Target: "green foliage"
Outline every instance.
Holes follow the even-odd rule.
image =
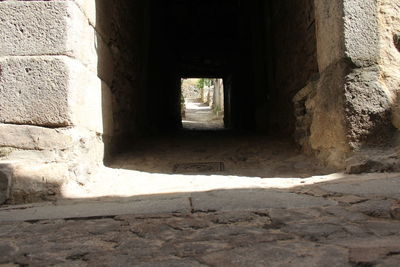
[[[200,79],[199,80],[197,84],[197,88],[201,89],[207,86],[211,86],[212,84],[212,79],[202,78]]]

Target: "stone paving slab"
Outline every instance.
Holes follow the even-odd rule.
[[[282,191],[262,189],[238,189],[236,190],[220,190],[187,194],[169,194],[156,196],[124,198],[118,198],[94,201],[93,200],[81,201],[65,200],[53,204],[41,205],[36,204],[28,205],[19,205],[0,208],[0,221],[19,221],[53,219],[80,218],[112,216],[128,214],[147,214],[168,212],[172,213],[179,212],[188,212],[192,210],[199,211],[206,211],[210,210],[217,211],[252,210],[271,208],[282,208],[295,207],[299,208],[308,207],[335,205],[336,201],[323,199],[311,196]]]
[[[253,210],[272,208],[304,208],[334,206],[339,203],[352,204],[351,210],[367,213],[375,213],[382,217],[390,217],[393,211],[389,210],[395,206],[395,200],[400,198],[400,179],[396,177],[374,179],[370,177],[364,181],[358,178],[353,180],[345,181],[344,180],[318,184],[288,190],[259,188],[245,189],[216,190],[203,192],[183,193],[128,197],[103,198],[82,200],[63,200],[45,205],[39,204],[12,206],[0,208],[0,221],[17,221],[51,219],[96,217],[129,214],[148,214],[168,212],[209,211],[220,211]],[[400,218],[400,206],[396,212],[396,216]],[[382,198],[393,198],[388,200],[383,200],[378,196],[385,196]]]
[[[346,194],[354,194],[362,196],[378,195],[382,195],[395,198],[400,198],[400,174],[398,177],[390,178],[385,178],[369,180],[363,180],[359,179],[358,181],[342,183],[329,184],[321,184],[319,187],[328,191],[341,193]]]
[[[30,205],[12,206],[0,209],[0,221],[25,221],[51,219],[79,218],[102,217],[130,214],[146,214],[168,212],[172,213],[179,212],[188,212],[191,210],[189,202],[187,197],[174,197],[161,199],[157,198],[153,199],[126,200],[122,201],[107,202],[103,201],[93,202],[94,201],[75,203],[69,203],[66,201],[62,204],[34,205]]]
[[[253,211],[205,212],[192,212],[113,216],[106,218],[93,218],[20,222],[0,222],[0,264],[15,264],[15,266],[253,266],[398,266],[400,249],[400,231],[383,231],[376,233],[371,230],[370,224],[382,223],[381,229],[385,229],[388,225],[399,225],[398,221],[390,219],[380,219],[369,216],[359,220],[352,220],[351,216],[344,215],[347,207],[343,206],[335,206],[343,215],[340,219],[327,208],[269,209]]]
[[[374,179],[365,179],[366,187],[358,180],[319,184],[289,190],[255,189],[229,190],[123,198],[61,201],[52,205],[46,204],[24,205],[0,208],[0,266],[252,266],[396,266],[400,266],[400,198],[395,194],[384,195],[389,184],[397,187],[396,177],[383,181],[384,187],[376,187],[375,193],[371,184]],[[352,190],[344,192],[346,183],[353,183],[358,181],[366,193]]]
[[[285,192],[285,191],[259,189],[242,189],[240,190],[221,190],[197,193],[193,193],[191,198],[194,210],[199,211],[215,210],[216,211],[248,210],[252,210],[270,208],[297,208],[336,205],[335,201],[315,197],[311,196]]]

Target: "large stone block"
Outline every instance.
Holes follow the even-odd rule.
[[[68,148],[73,145],[73,136],[69,128],[61,129],[53,129],[34,126],[4,124],[0,124],[0,147],[11,147],[20,149],[39,150],[49,150],[54,149],[63,150]]]
[[[379,36],[378,13],[378,0],[344,0],[344,29],[345,55],[356,65],[362,67],[373,65],[378,63],[379,55]]]
[[[9,56],[31,56],[54,55],[66,55],[78,59],[86,66],[109,84],[111,84],[112,74],[112,59],[111,52],[104,38],[98,34],[77,4],[72,1],[9,1],[0,3],[0,27],[2,30],[0,34],[0,57]],[[103,19],[111,24],[111,19],[107,17]]]
[[[0,122],[7,123],[37,125],[51,127],[56,127],[72,125],[70,105],[69,104],[69,90],[70,86],[69,82],[70,72],[67,61],[64,57],[12,57],[10,58],[0,58],[0,100]]]
[[[80,126],[101,133],[105,131],[112,132],[112,119],[111,94],[109,88],[92,72],[78,61],[64,56],[50,57],[13,57],[0,59],[0,99],[0,122],[10,124],[21,124],[51,127]]]
[[[0,3],[0,27],[2,30],[0,36],[0,56],[19,55],[53,55],[66,54],[70,48],[66,46],[69,33],[68,20],[75,6],[72,2],[56,1],[37,1],[33,2],[23,1],[8,1]]]
[[[352,61],[356,66],[363,67],[369,66],[378,63],[379,55],[379,37],[378,8],[378,1],[374,0],[339,0],[335,1],[325,0],[317,0],[315,3],[318,53],[318,57],[320,72],[322,72],[330,65],[346,57]]]
[[[321,73],[329,66],[340,60],[344,55],[344,50],[343,15],[344,17],[343,8],[343,0],[315,0],[316,31],[317,39],[317,48],[319,69]]]
[[[29,203],[49,200],[53,200],[61,194],[61,189],[62,185],[70,180],[72,175],[67,164],[59,163],[51,163],[35,162],[6,162],[0,164],[0,168],[8,168],[12,178],[12,183],[9,194],[9,201],[14,204],[17,203]]]

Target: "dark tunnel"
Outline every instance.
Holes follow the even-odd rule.
[[[230,129],[251,131],[292,137],[295,126],[294,110],[292,106],[292,98],[318,71],[316,48],[314,5],[313,0],[288,0],[278,1],[256,0],[150,0],[119,0],[113,19],[113,36],[111,45],[118,53],[114,63],[114,80],[111,88],[113,93],[114,134],[112,143],[114,147],[122,146],[139,136],[154,134],[162,134],[167,131],[177,130],[182,127],[180,111],[180,78],[185,77],[223,77],[225,89],[225,126]]]

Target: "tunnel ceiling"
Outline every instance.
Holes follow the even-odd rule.
[[[157,5],[153,5],[156,10],[156,34],[161,37],[160,41],[178,66],[179,72],[183,75],[194,75],[209,74],[213,76],[219,74],[226,72],[238,48],[240,35],[239,30],[240,21],[239,12],[240,6],[239,1],[225,0],[218,1],[212,0],[173,0],[169,1],[153,1]]]

